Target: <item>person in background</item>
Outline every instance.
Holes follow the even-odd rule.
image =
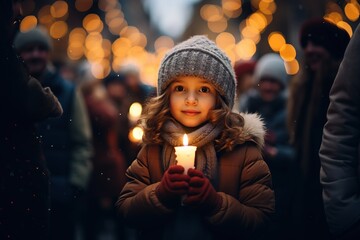
[[[36,122],[52,117],[60,117],[62,113],[61,105],[49,88],[43,88],[38,81],[29,75],[13,49],[12,45],[13,37],[17,30],[21,11],[21,1],[12,0],[0,1],[0,27],[2,34],[0,41],[0,62],[2,90],[0,96],[0,110],[2,114],[0,120],[0,239],[36,239],[43,240],[49,238],[49,210],[50,206],[49,195],[49,174],[35,126]]]
[[[156,91],[155,88],[141,82],[140,73],[138,67],[132,64],[128,64],[123,66],[122,67],[119,73],[120,74],[124,77],[125,83],[128,88],[127,98],[131,99],[131,102],[138,102],[142,104],[144,104],[148,98],[156,95]]]
[[[345,50],[350,38],[347,32],[324,19],[311,19],[303,24],[300,33],[300,41],[304,54],[304,63],[298,76],[291,81],[288,109],[289,114],[288,119],[288,123],[290,131],[291,141],[296,150],[296,159],[301,171],[296,189],[298,193],[294,207],[294,234],[301,239],[308,238],[327,239],[329,235],[328,229],[326,223],[322,199],[322,191],[319,179],[320,166],[319,151],[322,135],[322,130],[326,121],[326,114],[329,103],[329,92],[334,80]]]
[[[90,179],[88,200],[88,208],[86,212],[86,216],[87,227],[85,232],[87,240],[98,239],[107,232],[119,235],[117,238],[124,238],[124,233],[119,230],[121,226],[116,216],[114,205],[121,190],[125,183],[125,172],[127,165],[124,155],[118,150],[117,135],[117,130],[118,126],[117,117],[118,117],[117,110],[113,103],[109,98],[105,89],[101,82],[93,80],[82,84],[82,90],[89,114],[91,122],[94,147],[94,156],[92,157],[93,167],[93,171]],[[114,227],[112,229],[108,228],[110,224]],[[109,219],[111,224],[106,223]]]
[[[323,189],[323,199],[325,212],[329,229],[333,236],[339,239],[360,239],[360,188],[359,184],[360,180],[360,87],[360,25],[358,25],[351,39],[330,92],[330,104],[327,113],[327,123],[325,124],[320,152],[321,167],[320,178]]]
[[[236,91],[236,97],[233,110],[235,111],[242,112],[244,111],[244,103],[246,100],[248,96],[249,92],[250,92],[254,89],[255,85],[253,77],[254,72],[256,64],[256,61],[252,60],[245,61],[243,60],[237,60],[239,61],[235,62],[234,69],[236,77],[237,82]]]
[[[129,111],[131,106],[135,103],[139,103],[143,107],[147,100],[151,97],[156,95],[156,91],[155,88],[142,82],[140,76],[140,69],[134,64],[129,63],[123,65],[119,73],[123,77],[125,86],[126,86],[127,92],[126,96],[128,105],[128,109],[127,110],[126,115],[128,119],[128,127],[129,127],[127,136],[128,140],[127,140],[129,145],[128,152],[128,163],[130,164],[136,156],[141,147],[140,144],[142,142],[131,137],[132,131],[138,124],[138,119],[134,118],[130,115]]]
[[[288,239],[290,233],[289,226],[292,198],[294,194],[294,173],[295,169],[294,158],[294,150],[290,145],[289,140],[289,136],[286,124],[287,109],[286,111],[288,78],[283,61],[279,55],[274,53],[269,53],[260,58],[255,68],[254,79],[257,86],[256,91],[248,96],[244,104],[244,112],[257,113],[264,119],[266,129],[265,144],[263,152],[264,158],[270,169],[272,176],[276,202],[276,218],[270,224],[269,229],[272,239]]]
[[[261,152],[264,134],[263,124],[257,115],[241,115],[232,112],[235,97],[236,79],[229,59],[214,43],[204,36],[195,36],[175,46],[165,56],[159,69],[158,88],[158,96],[150,100],[144,112],[143,125],[144,130],[143,147],[127,171],[128,180],[120,195],[118,202],[119,211],[125,222],[138,229],[139,239],[253,239],[263,234],[262,230],[268,223],[274,210],[274,196],[271,184],[271,175],[266,163],[262,159]],[[183,145],[182,138],[185,132],[189,137],[189,145],[197,147],[194,162],[195,169],[191,167],[186,173],[183,165],[177,165],[174,147]]]
[[[132,124],[129,119],[129,109],[132,103],[131,99],[128,95],[130,91],[128,87],[125,82],[125,77],[121,74],[116,73],[112,71],[103,81],[103,82],[109,97],[115,106],[117,110],[117,125],[119,126],[117,129],[117,137],[118,147],[126,159],[127,165],[130,165],[132,160],[134,159],[139,149],[138,144],[134,144],[130,141],[129,137],[129,133],[132,127]]]
[[[63,78],[51,66],[50,59],[51,44],[49,36],[38,27],[29,31],[17,34],[14,41],[14,45],[21,58],[22,58],[31,75],[36,77],[44,87],[50,87],[61,103],[64,112],[61,118],[57,119],[48,119],[38,124],[39,131],[45,155],[51,175],[51,193],[51,213],[50,217],[51,239],[74,239],[76,225],[75,216],[79,209],[78,203],[80,198],[87,187],[88,180],[91,173],[91,159],[92,153],[91,130],[89,121],[85,105],[82,96],[73,84]]]

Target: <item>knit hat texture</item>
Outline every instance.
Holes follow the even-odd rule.
[[[248,74],[253,74],[255,69],[256,63],[256,61],[252,60],[239,60],[235,62],[234,69],[236,77],[236,78],[240,79],[243,75]]]
[[[338,27],[334,24],[324,19],[320,18],[321,19],[312,19],[307,21],[302,25],[300,33],[300,39],[301,47],[305,48],[309,40],[315,44],[315,45],[319,45],[323,47],[328,50],[331,55],[336,59],[341,59],[343,56],[346,48],[350,40],[350,36],[348,34],[345,30]]]
[[[286,71],[285,67],[284,62],[281,57],[277,54],[273,53],[269,53],[262,56],[257,63],[254,74],[255,82],[257,83],[263,78],[270,78],[276,80],[282,84],[285,87],[287,84],[288,77]]]
[[[159,70],[158,79],[158,95],[163,94],[165,90],[174,79],[179,76],[194,76],[204,78],[210,82],[224,99],[230,108],[232,108],[234,103],[236,84],[235,74],[229,59],[216,45],[213,41],[209,40],[207,37],[198,35],[191,38],[177,45],[167,53],[163,59]]]
[[[52,48],[51,40],[48,34],[43,30],[38,27],[33,29],[26,32],[19,32],[15,37],[14,42],[14,46],[17,51],[21,51],[22,50],[26,47],[33,44],[39,44],[49,50]]]

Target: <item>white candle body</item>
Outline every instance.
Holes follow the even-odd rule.
[[[175,151],[177,163],[177,165],[179,165],[183,166],[185,170],[184,173],[186,175],[189,168],[194,168],[195,162],[195,154],[197,147],[195,146],[178,146],[180,147],[175,147]]]

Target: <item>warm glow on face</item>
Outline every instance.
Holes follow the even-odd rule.
[[[183,144],[184,146],[188,146],[188,138],[187,134],[184,134],[183,139]]]
[[[170,112],[173,118],[183,125],[187,127],[195,127],[200,125],[204,123],[209,120],[209,112],[215,108],[216,100],[216,89],[210,82],[205,79],[193,76],[179,76],[173,81],[169,87],[170,95]]]

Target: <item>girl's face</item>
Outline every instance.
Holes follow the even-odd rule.
[[[200,125],[207,121],[208,117],[209,111],[215,108],[216,100],[216,91],[214,87],[206,80],[202,78],[190,76],[182,76],[175,79],[170,86],[170,111],[173,117],[179,122],[183,125],[187,127],[195,127]]]

